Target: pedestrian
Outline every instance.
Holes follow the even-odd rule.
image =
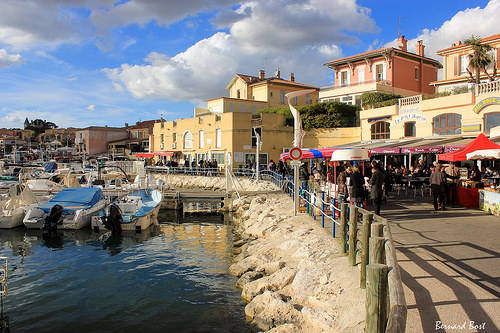
[[[307,190],[309,178],[310,178],[310,174],[308,169],[307,162],[303,162],[299,169],[299,179],[301,183],[301,186],[303,190]]]
[[[430,176],[429,181],[430,181],[431,189],[433,197],[434,210],[445,210],[445,198],[446,178],[445,174],[441,170],[441,165],[437,162],[435,169]]]
[[[347,202],[348,194],[347,180],[346,171],[342,171],[337,178],[339,204]]]
[[[450,162],[448,166],[445,169],[445,174],[447,182],[446,197],[446,204],[452,207],[456,207],[457,184],[460,177],[458,168],[456,167],[454,162]]]
[[[375,165],[372,169],[372,176],[369,183],[371,187],[370,197],[372,201],[374,207],[374,211],[376,215],[380,215],[381,205],[383,194],[383,186],[385,178],[385,174],[382,171],[380,165]]]
[[[352,188],[351,189],[351,195],[350,199],[354,205],[361,207],[363,206],[363,202],[365,198],[364,178],[359,169],[358,166],[352,166],[352,172],[350,178],[349,184]]]

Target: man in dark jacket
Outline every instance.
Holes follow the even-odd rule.
[[[375,165],[372,169],[372,176],[370,180],[371,190],[370,197],[374,206],[374,211],[376,215],[380,215],[381,204],[382,200],[383,192],[383,187],[385,176],[381,169],[379,165]]]
[[[309,170],[308,169],[307,162],[303,162],[299,169],[299,179],[301,183],[301,187],[304,189],[307,189],[308,183],[310,176]]]

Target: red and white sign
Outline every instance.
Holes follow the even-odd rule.
[[[299,160],[301,159],[303,154],[301,149],[297,147],[293,147],[289,152],[289,155],[292,160]]]

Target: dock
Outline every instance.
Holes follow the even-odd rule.
[[[163,193],[163,198],[162,209],[171,209],[180,210],[185,203],[197,202],[201,202],[220,203],[222,207],[230,204],[232,200],[232,194],[224,192],[212,192],[190,191],[171,191]]]

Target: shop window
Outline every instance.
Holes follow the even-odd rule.
[[[485,132],[490,132],[491,128],[498,126],[500,126],[500,112],[495,112],[497,113],[491,113],[485,114],[484,120],[485,126],[484,124]]]
[[[390,137],[390,123],[388,122],[381,122],[383,121],[372,124],[371,129],[371,138],[372,140],[377,139],[389,139]]]
[[[414,122],[407,122],[403,125],[405,125],[404,132],[405,137],[416,137],[416,123]]]
[[[211,155],[212,159],[215,159],[219,165],[222,164],[224,164],[224,155],[226,154],[222,153],[212,153]]]
[[[450,113],[448,114],[444,114],[437,116],[433,118],[433,135],[456,135],[461,133],[462,121],[461,123],[462,116],[459,114]]]

